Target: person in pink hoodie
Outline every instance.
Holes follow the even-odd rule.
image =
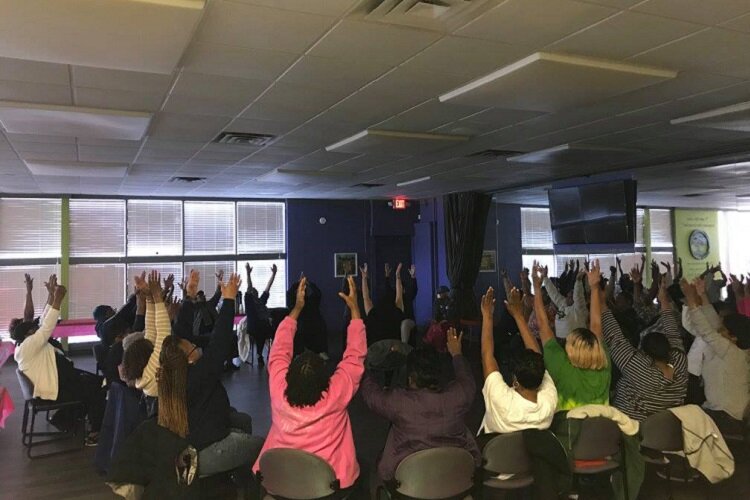
[[[364,372],[364,362],[367,352],[365,326],[361,318],[354,279],[350,276],[348,280],[348,294],[339,293],[351,312],[345,352],[333,375],[329,376],[324,362],[316,353],[306,352],[293,359],[293,344],[297,326],[297,319],[305,306],[306,277],[301,280],[297,292],[295,305],[288,317],[283,320],[278,329],[268,359],[269,385],[271,404],[272,424],[260,456],[267,450],[277,448],[294,448],[317,455],[331,465],[343,490],[353,486],[360,472],[356,457],[351,425],[347,409],[349,403],[357,391]],[[259,458],[252,468],[256,473],[259,469]]]

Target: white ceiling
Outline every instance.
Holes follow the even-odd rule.
[[[640,181],[641,199],[676,205],[736,207],[739,195],[750,194],[750,176],[739,172],[687,170],[690,166],[716,164],[728,153],[734,162],[750,156],[750,131],[741,125],[731,130],[669,123],[677,119],[750,101],[750,0],[472,0],[452,17],[429,19],[411,14],[372,12],[383,0],[209,0],[204,3],[196,0],[9,0],[0,12],[0,101],[153,114],[143,140],[97,139],[90,134],[46,136],[40,129],[0,135],[0,193],[49,193],[158,196],[356,198],[401,196],[422,197],[472,189],[499,193],[498,200],[544,200],[544,187],[558,179],[623,170],[632,171]],[[677,72],[677,77],[628,89],[567,69],[565,84],[551,73],[533,72],[528,81],[505,87],[525,90],[521,99],[512,95],[440,102],[438,97],[539,52],[603,59],[607,62]],[[326,147],[368,129],[470,136],[470,140],[436,150],[382,147],[361,152],[327,152]],[[537,155],[548,163],[515,162],[472,154],[489,149],[528,153],[564,146],[577,154]],[[265,148],[217,144],[212,140],[222,131],[270,134],[278,137]],[[529,89],[540,88],[540,103],[559,82],[561,95],[571,82],[605,91],[580,92],[563,107],[540,106]],[[80,166],[82,175],[48,175],[56,169],[29,169],[27,163]],[[89,173],[112,164],[128,165],[123,177],[98,177]],[[593,151],[628,150],[628,155],[592,155],[591,161],[580,160],[586,149]],[[192,184],[168,182],[174,176],[206,176],[206,182]],[[685,196],[709,185],[710,196]],[[428,177],[425,181],[400,187],[396,184]],[[384,184],[373,188],[355,186],[362,183]],[[388,2],[405,10],[407,2]]]

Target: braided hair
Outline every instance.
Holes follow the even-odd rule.
[[[158,378],[158,424],[183,438],[187,436],[189,431],[187,405],[187,382],[188,360],[186,355],[180,347],[179,338],[171,335],[164,339],[160,356],[160,372]]]
[[[322,397],[324,392],[328,390],[330,379],[324,360],[311,351],[306,351],[294,359],[290,364],[286,377],[287,387],[284,395],[291,406],[301,408],[308,406],[314,406]]]

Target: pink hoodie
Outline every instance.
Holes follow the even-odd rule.
[[[343,358],[331,378],[329,389],[315,406],[301,408],[289,406],[285,396],[286,376],[293,354],[293,341],[297,326],[296,320],[287,316],[277,330],[268,360],[269,382],[272,418],[272,425],[260,455],[270,448],[294,448],[312,453],[327,461],[331,465],[342,488],[351,487],[359,475],[359,470],[347,407],[357,390],[364,372],[364,362],[367,352],[365,326],[361,319],[353,319],[348,326],[347,343]],[[259,468],[259,459],[252,468],[257,472]]]

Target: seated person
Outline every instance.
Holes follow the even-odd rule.
[[[125,339],[129,337],[135,332],[143,332],[145,329],[146,301],[147,290],[143,291],[137,289],[135,294],[137,306],[135,319],[130,332],[126,330],[117,336],[115,343],[106,351],[100,364],[107,386],[113,383],[124,383],[127,381],[121,377],[120,368],[123,362],[124,352],[125,351],[124,344]],[[145,280],[145,271],[140,278]]]
[[[391,481],[400,462],[409,455],[421,450],[444,446],[463,448],[473,454],[477,466],[481,465],[481,455],[473,436],[466,426],[465,420],[474,399],[476,388],[469,363],[462,354],[461,339],[452,327],[448,334],[447,348],[452,358],[456,379],[444,386],[440,381],[441,363],[440,354],[432,348],[419,348],[411,351],[407,357],[407,370],[409,383],[408,388],[382,389],[371,375],[366,375],[362,383],[362,396],[367,406],[374,412],[390,421],[391,425],[384,449],[377,463],[377,469],[380,479],[385,482]]]
[[[171,327],[167,311],[164,302],[159,273],[153,270],[149,275],[147,283],[142,277],[136,277],[136,287],[140,293],[145,295],[146,304],[145,327],[145,337],[132,341],[123,355],[123,368],[128,381],[147,396],[154,398],[158,396],[157,379],[156,375],[159,370],[159,360],[162,344],[165,338],[171,334]]]
[[[659,411],[683,405],[686,397],[688,380],[687,361],[676,318],[673,312],[666,284],[667,280],[661,277],[658,294],[661,311],[657,324],[641,341],[641,349],[634,348],[625,336],[613,314],[605,305],[602,317],[604,339],[613,362],[621,372],[621,377],[617,383],[614,406],[631,418],[640,421]],[[631,273],[633,283],[640,283],[640,274],[634,269]]]
[[[127,303],[117,311],[108,305],[100,305],[95,308],[92,315],[96,321],[95,330],[97,335],[101,340],[102,345],[108,348],[115,342],[117,337],[119,336],[134,323],[137,306],[136,294],[130,296]]]
[[[368,346],[379,341],[388,339],[401,340],[401,326],[404,319],[403,285],[401,279],[401,264],[398,265],[396,273],[396,284],[395,291],[388,286],[384,287],[377,304],[373,304],[369,288],[369,279],[367,264],[360,268],[362,276],[362,292],[365,311],[365,323],[367,331],[367,338]],[[390,275],[390,266],[386,264],[386,276]]]
[[[352,430],[347,408],[358,389],[363,372],[366,353],[365,327],[361,317],[354,279],[350,276],[348,280],[349,295],[339,294],[350,310],[352,319],[349,325],[346,350],[334,373],[330,377],[324,361],[317,355],[309,351],[293,359],[293,344],[297,321],[305,305],[306,277],[300,281],[294,308],[280,325],[270,352],[268,364],[272,425],[262,451],[277,448],[293,448],[313,453],[330,464],[343,490],[351,488],[359,475],[359,465],[356,458]],[[253,470],[259,471],[259,462],[255,462]]]
[[[256,352],[258,359],[258,365],[261,369],[265,364],[263,356],[263,351],[267,340],[273,337],[272,320],[267,304],[270,296],[270,291],[277,273],[277,267],[274,263],[271,268],[271,276],[262,295],[258,296],[258,290],[253,287],[252,278],[251,274],[253,269],[248,262],[246,265],[246,271],[248,282],[248,291],[245,295],[245,311],[247,318],[247,330],[250,335],[254,337],[256,344]]]
[[[689,332],[704,341],[702,372],[704,383],[706,401],[703,406],[720,427],[734,427],[750,415],[750,318],[737,314],[733,314],[721,319],[711,304],[702,279],[698,279],[692,284],[682,279],[681,287],[685,296],[684,323]]]
[[[217,282],[217,286],[214,294],[211,298],[207,300],[204,292],[201,289],[194,298],[195,308],[193,320],[193,333],[194,337],[202,337],[208,335],[213,329],[216,320],[218,316],[217,306],[221,297],[221,292],[218,283],[222,282],[224,273],[221,270],[216,273]]]
[[[160,355],[160,369],[158,377],[158,423],[178,435],[187,436],[187,440],[198,452],[201,475],[210,475],[234,469],[253,462],[257,456],[262,440],[250,434],[252,430],[251,417],[231,409],[227,392],[220,380],[225,362],[235,343],[233,328],[236,295],[241,281],[238,275],[232,274],[227,283],[220,283],[223,301],[209,346],[202,350],[187,340],[171,334],[164,338]],[[191,280],[198,277],[198,272],[191,271]],[[197,278],[193,286],[197,294]]]
[[[557,389],[558,395],[557,411],[566,410],[589,404],[597,404],[608,405],[611,370],[609,359],[602,336],[601,319],[601,294],[595,292],[601,285],[601,275],[598,261],[595,261],[587,274],[589,286],[592,291],[590,311],[590,329],[578,328],[567,335],[564,349],[558,342],[547,318],[541,292],[542,285],[541,268],[536,262],[532,274],[535,295],[534,300],[534,308],[539,322],[545,365]]]
[[[52,275],[49,282],[54,288],[54,292],[45,309],[40,327],[36,322],[23,322],[17,325],[10,334],[12,339],[17,343],[14,356],[20,370],[30,379],[34,386],[34,396],[44,400],[61,402],[81,401],[85,404],[90,426],[90,432],[86,439],[87,445],[95,445],[101,425],[105,402],[105,394],[102,388],[102,379],[92,374],[76,369],[71,361],[60,351],[48,342],[59,318],[61,304],[67,292],[65,286],[57,285],[56,276]]]
[[[556,387],[549,374],[545,371],[544,360],[537,342],[530,331],[524,318],[521,292],[515,288],[511,290],[506,304],[509,314],[516,320],[525,348],[511,365],[513,379],[511,388],[506,384],[500,372],[495,356],[493,332],[495,301],[494,291],[491,286],[482,298],[481,308],[483,320],[481,344],[483,372],[485,380],[482,392],[486,410],[480,430],[485,433],[508,433],[526,429],[547,429],[551,425],[557,405],[558,397]]]

